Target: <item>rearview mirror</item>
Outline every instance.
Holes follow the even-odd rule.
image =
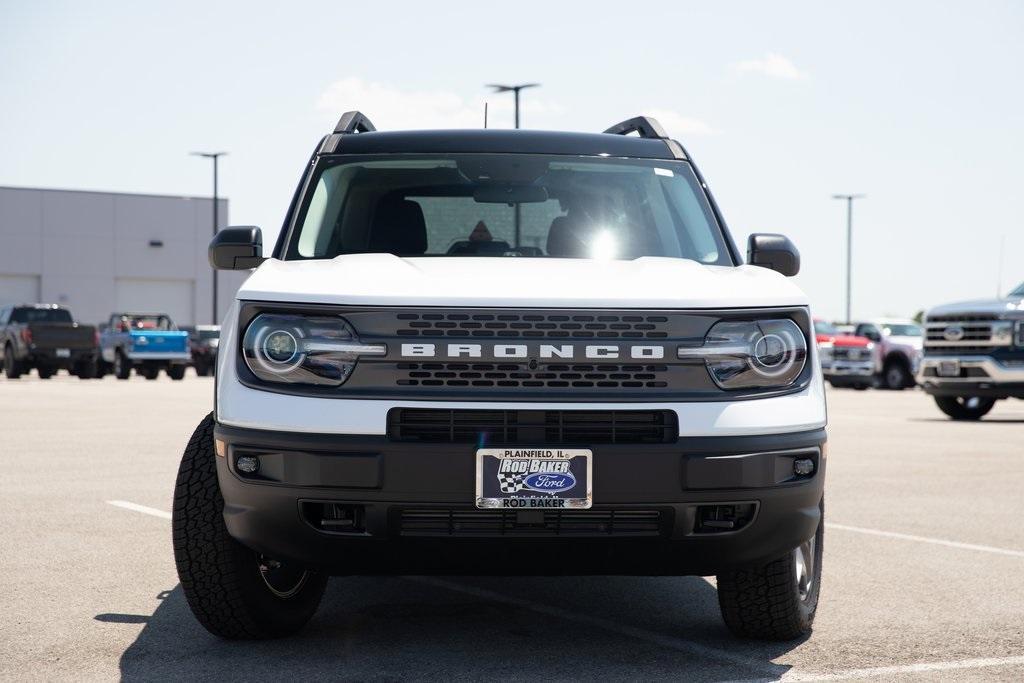
[[[209,262],[214,269],[237,270],[256,268],[265,260],[262,256],[262,236],[260,228],[252,226],[232,227],[223,229],[214,236],[209,246],[208,253]]]
[[[800,270],[800,256],[798,250],[787,237],[777,234],[760,233],[750,235],[748,242],[747,260],[749,264],[768,268],[787,276],[795,276]]]
[[[546,187],[531,185],[493,184],[480,185],[474,192],[474,201],[478,203],[505,203],[509,204],[534,203],[539,203],[547,201],[549,197]]]

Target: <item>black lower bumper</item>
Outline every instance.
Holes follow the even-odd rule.
[[[67,355],[58,355],[57,349],[51,349],[35,348],[27,355],[25,362],[32,367],[43,367],[47,368],[71,370],[77,365],[84,363],[92,363],[97,356],[97,351],[93,349],[68,349]]]
[[[946,382],[927,380],[921,384],[923,390],[930,395],[934,396],[957,397],[976,397],[1001,399],[1010,398],[1024,398],[1024,382],[1006,383],[995,383],[990,381],[972,382]]]
[[[383,436],[343,436],[259,431],[217,425],[215,435],[225,456],[217,458],[218,478],[225,502],[224,515],[229,533],[243,544],[270,556],[339,574],[429,573],[703,575],[774,559],[813,536],[819,523],[825,468],[823,429],[786,435],[684,438],[669,444],[579,446],[593,449],[593,508],[582,512],[475,510],[475,446],[468,444],[416,444],[392,442]],[[235,467],[238,457],[257,457],[258,472],[246,475]],[[813,459],[813,474],[793,475],[793,460]],[[323,518],[344,511],[348,526],[330,526]]]

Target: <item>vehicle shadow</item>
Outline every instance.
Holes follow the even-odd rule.
[[[306,680],[376,680],[581,679],[683,680],[776,679],[790,668],[771,661],[801,644],[799,640],[781,644],[741,641],[732,637],[721,623],[714,586],[698,577],[450,577],[349,577],[332,579],[317,615],[299,636],[275,641],[224,641],[210,635],[193,619],[180,586],[161,594],[162,602],[151,616],[111,613],[96,615],[98,620],[125,623],[147,623],[137,638],[121,655],[120,669],[123,680],[292,678]]]
[[[974,424],[1024,424],[1024,418],[1012,418],[986,417],[979,420],[965,420],[959,421],[946,418],[908,418],[909,422],[943,423],[969,425]]]

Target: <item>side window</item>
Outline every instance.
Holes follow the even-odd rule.
[[[9,315],[10,307],[6,307],[0,310],[0,325],[6,325]]]

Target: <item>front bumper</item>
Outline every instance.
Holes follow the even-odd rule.
[[[873,376],[875,372],[875,366],[874,361],[870,360],[862,361],[850,361],[835,360],[822,363],[822,370],[823,374],[826,378],[841,377],[858,377],[869,378]]]
[[[917,377],[918,384],[928,393],[937,396],[975,396],[1000,398],[1011,397],[1024,398],[1024,360],[1002,362],[993,357],[976,355],[952,356],[943,356],[923,357]],[[941,364],[955,362],[959,369],[955,376],[940,376]]]
[[[536,517],[537,512],[477,511],[473,505],[475,486],[475,445],[457,443],[398,443],[381,436],[292,433],[232,427],[217,423],[215,434],[222,457],[217,458],[219,483],[225,501],[224,516],[229,533],[245,545],[267,555],[340,574],[459,573],[537,574],[612,573],[647,575],[709,574],[774,559],[814,535],[819,522],[824,480],[825,429],[762,436],[684,437],[670,444],[592,445],[594,508],[579,517]],[[752,512],[736,529],[710,530],[699,521],[714,506],[746,506]],[[325,504],[358,510],[359,523],[346,532],[325,531],[316,516]],[[257,475],[243,475],[234,465],[241,454],[257,456],[261,465]],[[808,457],[816,463],[813,475],[795,476],[791,462]],[[614,521],[644,518],[643,533],[628,533],[637,529]]]

